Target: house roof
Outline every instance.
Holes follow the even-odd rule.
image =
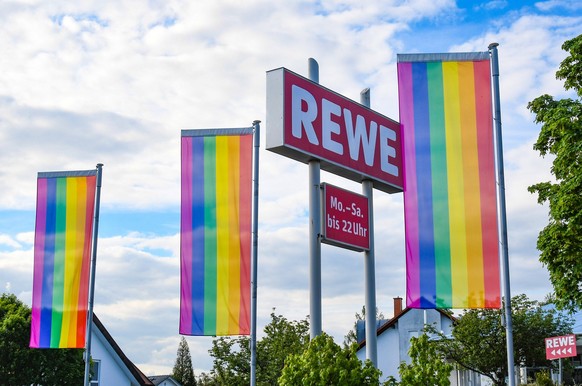
[[[398,320],[404,315],[414,309],[407,307],[391,319],[377,328],[376,332],[376,336],[380,335],[387,330],[395,325]],[[456,319],[452,315],[443,310],[439,309],[434,309],[444,316],[454,321]],[[357,350],[362,349],[367,344],[365,339],[359,343]]]
[[[155,386],[155,384],[146,377],[129,359],[123,352],[119,346],[112,337],[98,317],[93,313],[93,321],[95,325],[99,330],[104,337],[135,379],[138,382],[139,386]]]
[[[149,376],[148,378],[152,381],[155,386],[159,385],[163,382],[167,380],[169,380],[174,384],[179,386],[180,385],[175,379],[170,376],[172,375],[157,375],[155,376]]]

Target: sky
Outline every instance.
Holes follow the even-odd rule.
[[[398,121],[397,53],[485,51],[490,43],[498,42],[511,292],[540,300],[552,291],[546,269],[538,262],[537,235],[547,222],[547,210],[526,190],[529,185],[550,179],[551,158],[542,158],[532,148],[540,129],[526,103],[545,93],[561,98],[572,97],[554,75],[565,55],[561,43],[581,33],[582,3],[574,0],[522,1],[382,0],[309,1],[235,0],[79,0],[7,0],[0,2],[0,289],[13,294],[31,306],[36,177],[39,171],[91,169],[103,162],[103,171],[94,310],[127,356],[147,375],[162,375],[172,371],[178,346],[179,283],[180,129],[246,127],[260,119],[263,134],[270,129],[266,117],[266,72],[282,66],[307,77],[308,57],[318,60],[320,84],[356,101],[362,89],[371,88],[371,109]],[[273,311],[291,320],[300,320],[309,315],[308,166],[265,150],[265,134],[261,135],[259,191],[258,320],[259,338]],[[364,304],[364,254],[332,246],[322,245],[322,328],[341,343]],[[393,314],[393,297],[405,297],[404,229],[402,195],[374,191],[374,204],[377,307],[389,318]],[[211,370],[211,337],[187,337],[196,372]],[[361,185],[322,171],[321,180],[360,193]]]

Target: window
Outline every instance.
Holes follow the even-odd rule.
[[[91,362],[90,377],[90,386],[99,386],[100,384],[100,370],[101,366],[100,365],[100,361],[95,360]]]

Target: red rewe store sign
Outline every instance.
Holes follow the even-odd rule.
[[[372,180],[375,188],[390,193],[401,192],[403,186],[400,124],[360,104],[338,94],[284,68],[267,71],[267,130],[266,145],[267,149],[305,163],[315,159],[320,160],[322,169],[358,182],[368,179]]]
[[[329,184],[322,184],[323,196],[322,242],[329,244],[345,247],[352,250],[361,251],[370,249],[369,201],[366,196],[354,193]]]
[[[569,334],[571,335],[559,336],[555,337],[545,338],[546,354],[546,358],[549,360],[557,359],[561,358],[577,356],[576,339],[576,334]]]

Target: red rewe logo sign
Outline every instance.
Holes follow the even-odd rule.
[[[551,360],[561,358],[577,356],[576,341],[576,337],[575,333],[570,335],[561,336],[555,337],[545,338],[546,354],[546,359]]]
[[[320,159],[322,169],[358,182],[367,179],[373,180],[374,187],[389,193],[400,192],[403,186],[400,124],[364,106],[319,85],[284,68],[267,72],[267,149],[302,162],[307,162],[313,159]]]
[[[324,183],[322,184],[323,192],[323,208],[322,231],[323,237],[322,242],[358,251],[370,250],[369,219],[369,201],[367,197],[359,194]]]

